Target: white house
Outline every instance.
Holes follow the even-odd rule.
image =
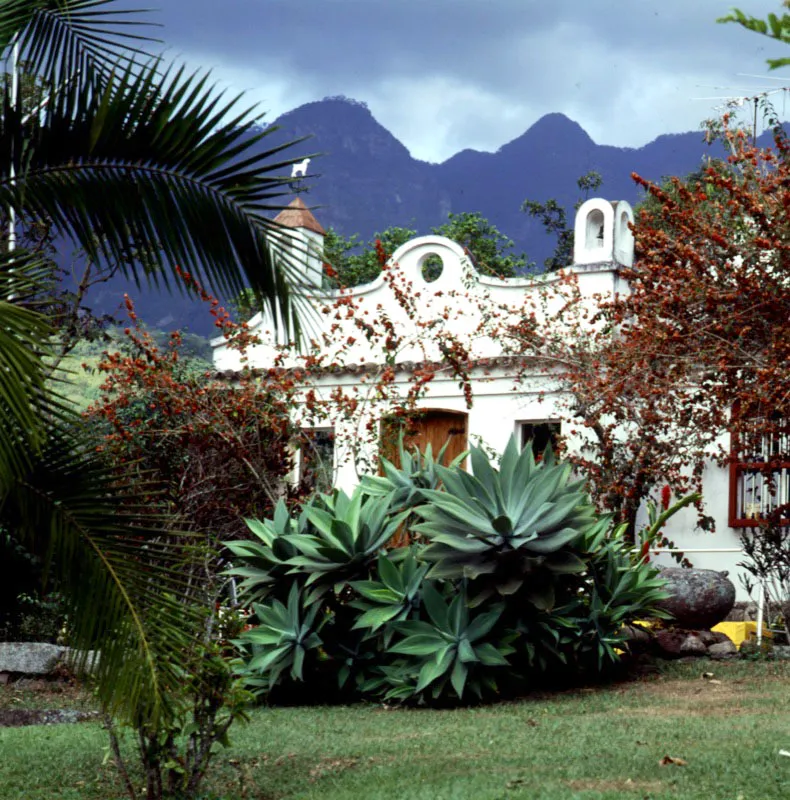
[[[450,438],[450,454],[458,454],[473,442],[500,452],[514,432],[524,443],[534,438],[544,442],[558,431],[565,416],[561,387],[543,367],[516,386],[511,366],[498,340],[485,335],[485,309],[497,309],[502,313],[523,314],[527,306],[536,314],[552,313],[564,299],[562,278],[558,274],[502,280],[480,276],[473,268],[469,257],[459,245],[441,236],[423,236],[407,242],[392,255],[386,275],[343,294],[321,291],[323,228],[298,198],[276,220],[292,229],[310,253],[303,277],[310,297],[301,351],[318,352],[335,367],[317,371],[311,386],[318,397],[326,399],[335,391],[358,398],[354,414],[346,411],[315,422],[305,417],[305,427],[315,427],[315,451],[331,464],[333,484],[347,490],[353,488],[365,470],[375,470],[377,451],[392,452],[392,435],[386,424],[395,396],[403,397],[414,383],[415,370],[426,363],[441,364],[444,356],[425,332],[439,325],[465,342],[473,362],[471,408],[467,404],[457,376],[439,371],[416,400],[421,414],[418,441],[438,447]],[[612,203],[598,198],[585,201],[576,215],[574,264],[565,271],[575,276],[579,293],[593,306],[597,297],[627,291],[618,269],[633,264],[632,210],[627,202]],[[731,525],[731,490],[739,496],[732,499],[735,514],[746,514],[746,474],[732,477],[729,470],[711,465],[704,477],[705,512],[715,519],[716,534],[695,530],[696,511],[684,511],[672,518],[666,532],[696,566],[729,571],[738,589],[739,534]],[[281,366],[296,368],[303,362],[293,352],[281,350],[288,337],[259,314],[249,322],[262,341],[247,353],[250,367],[271,368],[279,356]],[[230,376],[241,367],[240,356],[221,338],[213,341],[215,369]],[[393,340],[371,346],[359,321],[390,319]],[[562,432],[571,448],[580,446],[581,438],[566,428]],[[390,369],[385,397],[378,387],[384,369]],[[426,262],[436,264],[440,261],[439,275],[425,273]],[[314,458],[304,456],[300,468],[304,471],[315,466]],[[657,561],[671,563],[670,555],[659,554]],[[335,305],[342,295],[347,304]]]

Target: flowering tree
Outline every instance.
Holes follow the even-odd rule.
[[[164,515],[180,528],[205,533],[216,543],[238,535],[244,530],[243,517],[269,513],[280,497],[297,493],[286,478],[293,468],[293,441],[298,435],[290,416],[296,382],[279,371],[261,380],[244,369],[232,386],[213,381],[210,374],[181,359],[181,334],[173,332],[167,347],[161,348],[139,322],[131,298],[125,298],[130,324],[125,330],[126,344],[124,352],[107,353],[97,369],[107,374],[100,402],[88,409],[88,417],[103,422],[107,430],[101,449],[128,473],[134,469],[151,488],[150,502],[159,505]],[[233,323],[226,310],[187,273],[178,271],[187,284],[192,286],[207,304],[218,328],[243,352],[255,339],[244,324]]]
[[[549,328],[522,325],[511,329],[515,345],[527,353],[541,355],[552,365],[569,397],[568,412],[589,433],[580,463],[589,472],[598,500],[633,525],[639,505],[655,488],[667,483],[678,493],[701,489],[702,468],[712,455],[725,462],[729,456],[725,433],[771,435],[788,412],[790,383],[787,367],[790,350],[790,266],[786,209],[790,206],[788,144],[782,130],[777,127],[774,148],[756,149],[745,133],[732,129],[726,117],[720,131],[732,154],[726,163],[713,162],[688,181],[673,178],[667,186],[658,186],[633,176],[651,195],[634,224],[637,253],[634,267],[621,270],[630,291],[613,299],[601,299],[596,315],[588,316],[568,276],[569,301]]]

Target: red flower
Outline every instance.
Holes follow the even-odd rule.
[[[661,491],[661,505],[663,510],[668,510],[670,504],[671,496],[671,490],[669,485],[665,485]]]

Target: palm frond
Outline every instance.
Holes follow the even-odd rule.
[[[34,309],[35,299],[46,276],[46,264],[22,250],[14,253],[0,252],[0,486],[7,485],[30,466],[30,460],[43,444],[46,436],[44,407],[48,404],[46,393],[46,372],[43,360],[47,342],[51,332],[48,320]]]
[[[73,425],[55,425],[33,466],[16,483],[0,493],[0,521],[45,558],[69,604],[69,642],[82,653],[84,662],[89,651],[101,651],[96,676],[101,702],[115,715],[138,722],[154,719],[169,712],[168,701],[184,678],[206,604],[190,602],[189,565],[194,561],[196,537],[164,530],[149,511],[151,487],[126,484],[95,450],[95,441],[76,420]]]
[[[33,131],[22,123],[22,108],[7,109],[0,132],[0,148],[18,155],[14,172],[0,163],[0,204],[47,218],[96,259],[106,258],[126,265],[137,279],[145,278],[169,286],[172,267],[178,264],[222,294],[235,295],[249,284],[274,317],[290,323],[292,300],[304,286],[304,245],[265,215],[282,209],[291,190],[289,166],[300,158],[282,156],[296,141],[261,149],[274,128],[260,129],[255,112],[238,112],[239,97],[228,100],[214,91],[205,74],[186,74],[182,67],[162,76],[154,64],[140,71],[131,66],[101,92],[85,85],[57,92],[43,110]],[[134,248],[150,252],[162,270],[143,277],[128,257]]]
[[[144,45],[156,41],[142,32],[153,24],[142,21],[139,16],[145,9],[112,9],[113,0],[5,0],[0,7],[0,47],[5,51],[14,44],[18,45],[21,59],[26,63],[29,70],[41,78],[52,88],[66,80],[95,86],[105,82],[115,66],[143,56],[146,60],[151,56]]]

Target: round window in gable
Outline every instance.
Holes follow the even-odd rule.
[[[429,254],[422,260],[420,269],[422,277],[427,283],[431,283],[437,280],[441,275],[443,271],[443,262],[440,256],[436,254]]]

